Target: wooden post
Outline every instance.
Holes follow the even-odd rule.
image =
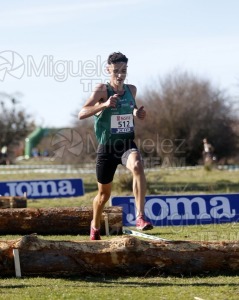
[[[14,197],[6,196],[0,196],[0,209],[13,208],[26,208],[27,206],[27,199],[26,197],[12,196]]]
[[[14,259],[15,271],[16,277],[21,277],[21,271],[20,264],[19,253],[18,249],[13,249],[13,255]]]

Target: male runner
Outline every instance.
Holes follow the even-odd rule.
[[[79,113],[79,119],[87,118],[94,115],[94,125],[96,137],[98,142],[96,170],[98,185],[98,193],[93,202],[93,219],[91,223],[91,231],[90,236],[91,240],[100,240],[100,224],[101,216],[105,203],[110,199],[113,178],[118,164],[121,164],[131,171],[133,176],[133,191],[135,199],[137,212],[136,221],[136,228],[140,230],[149,230],[153,228],[152,224],[144,220],[144,208],[146,189],[146,182],[142,159],[139,151],[134,141],[134,116],[142,120],[146,117],[146,113],[143,106],[138,109],[135,102],[136,88],[134,85],[124,84],[127,72],[127,66],[128,58],[120,52],[115,52],[109,55],[108,60],[107,71],[110,75],[110,83],[97,85],[95,89]]]

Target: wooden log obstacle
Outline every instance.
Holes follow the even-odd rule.
[[[51,235],[58,234],[56,235],[70,234],[74,235],[76,234],[89,235],[90,231],[90,225],[93,215],[93,209],[88,207],[59,207],[55,208],[13,208],[15,209],[8,208],[0,210],[0,235],[13,234],[19,234],[23,235],[35,233],[45,235]],[[122,233],[122,207],[106,207],[103,212],[101,222],[101,235],[108,234],[113,235]]]
[[[228,272],[232,273],[239,272],[239,242],[205,242],[183,241],[146,241],[130,236],[116,237],[108,240],[94,241],[85,240],[77,241],[56,241],[40,239],[34,235],[28,235],[16,240],[0,241],[0,276],[59,276],[73,276],[77,275],[81,276],[92,275],[103,276],[107,275],[111,276],[145,276],[165,274],[186,275],[196,275],[211,272],[223,273]]]

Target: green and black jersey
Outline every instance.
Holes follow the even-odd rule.
[[[94,127],[97,140],[99,144],[110,145],[121,141],[130,140],[134,140],[134,126],[133,111],[136,105],[135,100],[128,86],[125,83],[124,88],[125,92],[119,99],[115,108],[112,107],[106,108],[98,115],[94,115]],[[107,97],[113,96],[115,93],[110,85],[111,84],[107,84]]]

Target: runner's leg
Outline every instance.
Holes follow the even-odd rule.
[[[98,193],[94,199],[93,204],[93,219],[91,225],[95,228],[100,228],[100,223],[101,217],[104,207],[106,203],[109,199],[111,194],[111,191],[112,183],[104,184],[102,184],[98,182]]]
[[[133,178],[133,192],[135,199],[137,211],[137,215],[136,217],[145,215],[144,214],[144,207],[146,191],[146,182],[143,164],[141,156],[139,152],[137,151],[132,151],[129,155],[126,163],[126,167],[132,172]]]
[[[98,149],[96,167],[96,173],[98,185],[98,192],[93,202],[93,219],[91,224],[94,228],[99,229],[100,227],[100,223],[101,217],[104,207],[106,203],[109,199],[111,194],[112,183],[113,179],[118,163],[113,154],[112,151],[106,151],[109,150],[101,145]]]

